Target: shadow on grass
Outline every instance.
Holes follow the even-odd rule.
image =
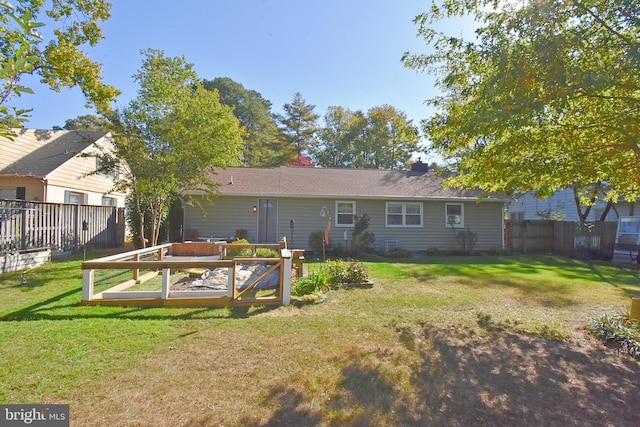
[[[640,425],[640,383],[636,380],[640,374],[640,363],[597,346],[585,346],[514,333],[490,322],[483,325],[492,332],[484,336],[475,335],[470,330],[424,326],[412,331],[396,328],[399,340],[418,363],[408,363],[405,352],[381,350],[349,353],[338,389],[321,404],[315,392],[302,392],[287,385],[276,385],[262,404],[278,408],[268,422],[256,422],[249,419],[242,420],[242,425],[262,426],[285,425],[387,425],[406,426],[529,425],[572,426]],[[411,367],[410,373],[394,371],[397,366]]]
[[[0,316],[0,322],[15,321],[62,320],[105,318],[103,319],[154,320],[224,319],[241,319],[250,317],[274,310],[278,306],[257,306],[210,308],[148,308],[125,306],[85,306],[80,303],[82,288],[76,288],[28,306]],[[64,300],[75,301],[64,304]]]

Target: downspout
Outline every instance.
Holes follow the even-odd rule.
[[[501,218],[501,224],[502,222],[501,230],[502,250],[506,250],[505,243],[505,214],[507,211],[508,202],[504,202],[506,203],[503,203],[503,208]]]

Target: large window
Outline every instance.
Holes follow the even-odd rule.
[[[445,206],[445,226],[455,228],[464,228],[464,205],[459,203],[447,203]]]
[[[423,223],[422,218],[422,203],[408,203],[388,202],[386,205],[386,223],[387,227],[421,227]]]
[[[336,201],[336,211],[335,222],[336,226],[341,226],[350,227],[354,225],[354,217],[356,213],[356,206],[355,202],[351,201]]]

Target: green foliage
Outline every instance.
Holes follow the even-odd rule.
[[[102,82],[101,67],[90,59],[80,48],[85,45],[95,46],[103,36],[98,22],[108,20],[111,4],[103,0],[92,0],[80,2],[64,0],[47,3],[40,1],[19,0],[12,3],[8,1],[0,1],[0,136],[12,137],[13,133],[10,128],[19,126],[27,120],[29,110],[19,109],[8,106],[11,100],[24,94],[32,94],[34,90],[19,83],[23,75],[37,74],[52,90],[59,91],[63,87],[80,87],[89,105],[94,106],[102,111],[108,111],[111,103],[119,93],[117,89]],[[40,12],[46,12],[47,16],[57,22],[62,20],[63,24],[53,29],[53,38],[47,41],[37,30],[45,24],[34,20]]]
[[[640,115],[640,68],[637,63],[640,44],[638,5],[637,0],[550,1],[508,2],[452,0],[439,4],[433,3],[429,11],[415,18],[419,33],[432,48],[428,54],[404,54],[405,65],[437,76],[437,85],[444,93],[427,101],[437,112],[424,123],[424,131],[436,151],[443,156],[457,173],[446,180],[447,185],[511,194],[515,191],[535,190],[541,198],[551,195],[558,189],[575,188],[580,192],[593,183],[608,182],[604,192],[606,200],[617,201],[619,196],[633,202],[640,194],[640,127],[637,119]],[[452,17],[470,15],[478,25],[472,40],[443,31],[441,22]]]
[[[203,89],[192,65],[183,57],[166,58],[163,52],[149,49],[142,52],[144,56],[142,67],[134,77],[139,86],[138,96],[123,109],[108,116],[113,124],[118,157],[128,168],[128,173],[120,183],[120,189],[128,191],[138,220],[144,221],[146,214],[151,222],[149,241],[151,245],[156,245],[161,222],[166,218],[172,201],[183,191],[193,189],[204,191],[209,195],[215,194],[215,184],[210,180],[215,168],[237,164],[241,154],[242,145],[240,124],[233,114],[231,108],[220,103],[217,93]],[[146,230],[142,223],[137,229]]]
[[[327,282],[332,285],[345,284],[361,284],[366,283],[369,279],[367,268],[363,263],[356,261],[332,260],[328,260],[324,266],[327,277]]]
[[[357,255],[361,252],[365,252],[370,251],[372,246],[375,241],[375,235],[368,230],[370,218],[368,214],[365,213],[359,216],[356,215],[354,219],[354,227],[352,233],[351,251],[353,255]]]
[[[636,321],[631,321],[624,315],[611,315],[605,314],[589,320],[587,330],[605,342],[614,344],[621,351],[631,355],[637,359],[640,359],[640,322]]]
[[[293,295],[300,296],[315,294],[321,292],[323,288],[327,286],[328,280],[326,273],[322,269],[310,273],[306,276],[297,278],[292,284],[291,291]]]
[[[324,237],[324,232],[322,231],[315,231],[310,233],[308,240],[309,245],[315,253],[322,253]]]
[[[325,125],[318,133],[319,145],[314,154],[319,166],[330,167],[336,167],[392,169],[400,169],[406,167],[413,153],[420,151],[418,130],[413,126],[404,113],[387,104],[383,106],[371,108],[366,115],[361,111],[354,111],[338,106],[330,106],[324,117]]]
[[[254,252],[249,248],[238,248],[236,249],[228,248],[226,253],[228,257],[232,258],[237,257],[252,257]],[[230,244],[235,245],[248,245],[249,241],[245,239],[236,239]]]
[[[286,114],[277,116],[278,120],[284,127],[284,132],[291,147],[295,147],[298,157],[311,152],[316,143],[315,139],[315,135],[318,129],[317,121],[320,116],[313,112],[315,106],[306,103],[299,92],[296,92],[292,101],[290,104],[284,104],[283,109]]]
[[[279,257],[279,255],[277,251],[271,248],[268,248],[260,247],[256,249],[256,256],[260,258],[275,258]]]
[[[470,254],[473,250],[477,244],[478,238],[477,234],[469,229],[465,229],[455,233],[455,238],[458,243],[463,254]]]
[[[227,77],[219,77],[212,80],[205,80],[201,83],[205,89],[218,93],[222,104],[231,107],[235,116],[244,128],[242,153],[240,157],[243,165],[250,167],[283,165],[295,159],[296,151],[294,147],[289,147],[285,137],[277,125],[276,118],[271,111],[271,103],[262,97],[260,93],[254,90],[246,89],[242,84],[238,83]]]
[[[491,248],[487,251],[488,255],[495,256],[506,256],[510,255],[510,254],[509,250],[497,247],[493,247],[495,248]]]

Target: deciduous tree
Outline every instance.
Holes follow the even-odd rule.
[[[424,123],[425,132],[439,153],[448,160],[458,174],[446,181],[448,185],[480,188],[490,192],[535,191],[543,198],[562,188],[574,188],[581,204],[590,204],[593,184],[608,183],[604,189],[606,200],[615,201],[621,196],[631,201],[640,196],[640,9],[636,0],[533,0],[515,3],[496,3],[491,0],[450,0],[441,5],[433,3],[430,11],[415,18],[420,34],[434,50],[428,54],[404,54],[406,66],[438,75],[437,85],[444,93],[428,101],[438,112]],[[475,39],[466,39],[439,31],[441,21],[456,15],[472,15],[478,24]]]
[[[103,0],[90,0],[81,2],[73,0],[60,0],[49,3],[38,0],[22,0],[12,1],[2,0],[0,7],[0,135],[11,136],[11,128],[20,126],[26,121],[30,110],[26,109],[17,109],[10,104],[16,96],[33,93],[32,89],[22,84],[20,80],[26,75],[36,74],[53,90],[59,91],[64,87],[80,87],[89,105],[101,111],[107,111],[110,107],[110,102],[120,93],[117,89],[104,83],[101,74],[101,66],[90,59],[81,48],[86,45],[94,46],[103,38],[99,22],[108,20],[111,4]],[[53,30],[53,38],[47,41],[37,30],[44,25],[38,16],[44,12],[51,21],[61,24]]]
[[[150,244],[156,245],[160,224],[167,214],[170,204],[184,190],[199,189],[211,194],[215,191],[215,185],[210,179],[214,168],[238,164],[242,151],[241,128],[230,107],[221,104],[217,92],[205,89],[190,63],[183,57],[166,58],[161,50],[145,50],[142,67],[134,77],[139,86],[138,96],[123,109],[112,116],[111,121],[116,126],[115,140],[119,156],[126,164],[130,171],[129,181],[125,184],[131,195],[140,224],[139,228],[143,233],[145,229],[144,219],[146,213],[151,221]]]

